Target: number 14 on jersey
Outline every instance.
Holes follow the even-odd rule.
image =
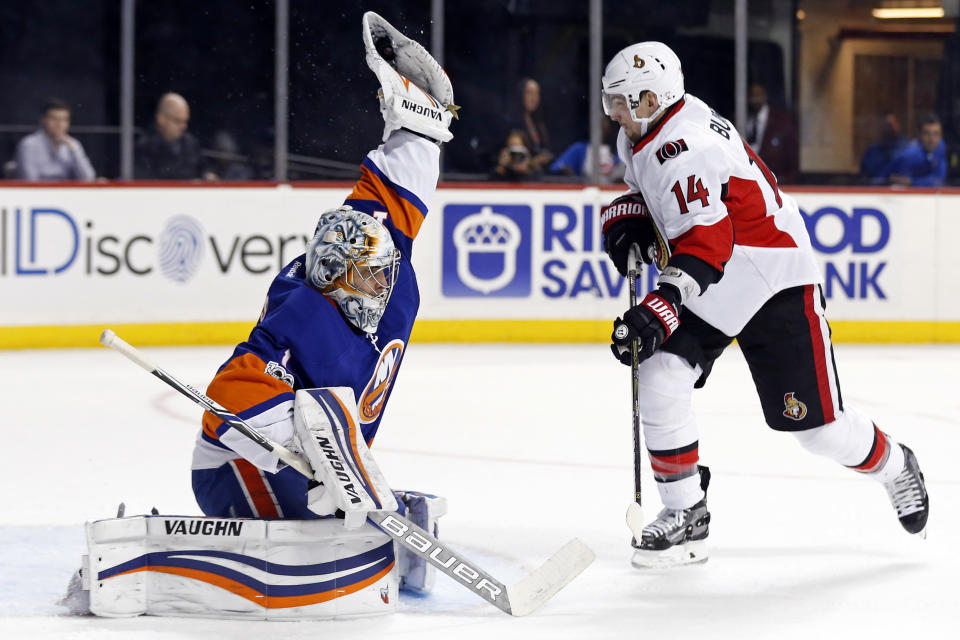
[[[701,206],[705,208],[709,206],[708,198],[709,194],[709,190],[704,187],[701,179],[693,175],[687,176],[686,194],[684,194],[680,181],[675,182],[671,190],[676,197],[681,214],[685,214],[689,212],[689,208],[687,205],[695,201],[700,201]]]

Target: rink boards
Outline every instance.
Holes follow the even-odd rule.
[[[162,186],[4,187],[0,192],[0,348],[94,345],[101,329],[109,325],[136,344],[228,344],[244,338],[258,315],[273,274],[302,252],[320,212],[341,203],[350,185],[320,186]],[[588,342],[608,340],[610,320],[626,308],[627,288],[602,251],[598,217],[599,205],[615,197],[618,190],[560,186],[511,188],[487,185],[451,185],[440,189],[414,246],[413,262],[419,277],[421,305],[414,341]],[[828,313],[837,341],[882,342],[960,342],[960,298],[955,295],[960,267],[949,248],[960,235],[960,190],[893,190],[790,190],[803,211],[823,273]],[[650,272],[642,281],[646,291],[656,276]]]

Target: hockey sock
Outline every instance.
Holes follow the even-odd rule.
[[[701,487],[700,477],[697,472],[693,475],[671,482],[660,482],[656,483],[663,505],[667,508],[676,510],[689,508],[704,498],[706,494]]]
[[[683,359],[671,353],[657,352],[639,367],[638,396],[645,441],[663,505],[672,509],[687,509],[705,496],[699,485],[698,466],[698,428],[691,404],[692,392],[700,371],[699,367],[693,367]]]
[[[879,430],[871,420],[848,405],[838,419],[821,427],[793,433],[805,448],[815,454],[830,458],[845,466],[869,475],[879,481],[884,482],[896,476],[903,468],[903,452],[899,445],[883,432]]]

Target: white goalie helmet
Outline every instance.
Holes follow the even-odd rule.
[[[365,333],[375,333],[388,303],[396,280],[400,255],[387,228],[374,218],[345,205],[321,214],[314,236],[307,246],[306,259],[306,278],[310,284],[337,304],[348,321]]]
[[[646,133],[650,122],[654,120],[666,109],[680,100],[684,94],[684,83],[680,60],[668,46],[660,42],[648,41],[629,46],[617,53],[607,65],[602,80],[602,101],[605,114],[610,116],[615,101],[619,98],[625,100],[632,119],[641,124],[642,134]],[[640,103],[640,95],[646,91],[654,92],[658,100],[659,109],[648,118],[638,118],[635,112]]]

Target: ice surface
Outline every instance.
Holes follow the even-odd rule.
[[[198,514],[189,485],[189,463],[201,410],[107,348],[0,352],[4,445],[0,481],[0,638],[232,638],[239,640],[400,636],[415,638],[713,638],[954,637],[960,616],[960,551],[960,491],[956,455],[960,447],[957,346],[836,346],[844,401],[868,413],[884,430],[913,447],[927,478],[933,510],[925,542],[902,531],[880,485],[803,451],[791,437],[765,428],[745,363],[734,347],[720,359],[707,387],[694,395],[701,429],[700,456],[712,468],[710,561],[700,566],[644,572],[631,568],[624,512],[632,494],[629,370],[613,362],[605,345],[465,346],[412,344],[373,450],[393,487],[433,491],[449,497],[450,513],[441,520],[441,536],[503,581],[513,582],[576,535],[597,551],[597,561],[543,608],[527,618],[511,619],[442,576],[430,597],[402,597],[398,615],[368,620],[291,623],[140,618],[117,620],[65,616],[56,604],[84,549],[82,522],[114,515],[121,500],[129,513]],[[230,351],[229,347],[143,349],[163,367],[201,390]],[[657,509],[652,477],[644,477],[648,516]]]

